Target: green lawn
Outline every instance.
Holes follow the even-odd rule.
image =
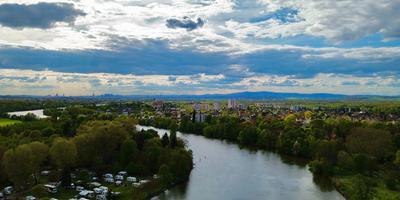
[[[0,127],[3,126],[11,125],[17,123],[21,123],[21,121],[15,120],[4,118],[0,118]]]
[[[396,191],[390,190],[386,187],[381,179],[377,178],[375,181],[376,186],[373,187],[373,200],[396,200],[400,199],[400,192]],[[340,176],[342,177],[337,177],[335,178],[336,182],[339,187],[339,189],[348,195],[352,193],[351,188],[353,187],[352,176]]]

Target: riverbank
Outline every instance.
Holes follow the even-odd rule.
[[[166,185],[163,186],[157,190],[154,189],[152,192],[148,192],[148,193],[144,199],[142,200],[149,199],[150,199],[154,197],[158,196],[166,191],[179,185],[185,183],[188,179],[185,180],[175,181],[176,182]]]
[[[185,140],[188,148],[192,150],[195,166],[187,183],[183,185],[177,184],[176,186],[169,189],[168,193],[162,192],[156,195],[160,199],[188,200],[195,199],[273,199],[310,199],[341,200],[345,199],[331,186],[321,185],[321,181],[315,180],[305,164],[304,159],[299,160],[262,150],[258,150],[246,148],[240,148],[237,144],[216,139],[210,139],[202,136],[191,134],[183,134],[179,131],[177,135]],[[153,129],[159,134],[170,133],[165,129],[160,129],[153,127],[145,126],[141,126],[144,130]]]
[[[322,177],[329,177],[340,181],[330,181],[343,196],[349,199],[353,199],[363,190],[369,191],[371,198],[385,199],[389,196],[394,199],[400,199],[400,188],[398,176],[398,163],[394,158],[395,148],[395,134],[383,129],[376,129],[377,124],[391,129],[390,125],[380,124],[355,123],[341,119],[315,120],[305,124],[298,123],[294,120],[296,116],[292,115],[282,119],[262,119],[250,121],[242,121],[237,118],[222,117],[213,119],[209,119],[207,123],[198,123],[185,118],[179,123],[168,118],[157,118],[150,120],[141,120],[147,125],[158,125],[162,128],[169,127],[178,127],[186,133],[202,136],[223,141],[228,141],[242,147],[248,147],[253,150],[255,149],[268,151],[272,150],[280,155],[289,155],[307,159],[307,169],[313,173],[315,178]],[[396,160],[400,160],[400,156]],[[381,155],[389,155],[385,157]]]

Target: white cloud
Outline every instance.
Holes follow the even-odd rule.
[[[185,94],[224,93],[243,91],[263,91],[267,90],[279,92],[304,92],[308,93],[315,92],[343,93],[350,94],[369,94],[392,95],[399,95],[400,81],[397,76],[389,75],[385,76],[381,75],[377,75],[358,77],[349,75],[333,74],[319,74],[312,78],[303,79],[292,76],[264,75],[255,75],[249,76],[237,82],[232,83],[223,81],[226,77],[223,75],[212,75],[204,74],[184,75],[180,76],[156,75],[114,74],[108,73],[66,73],[50,71],[16,70],[18,69],[0,69],[0,94],[15,94],[42,95],[54,94],[77,95],[84,95],[109,93],[130,95],[135,94],[174,94],[178,93]],[[232,69],[237,69],[235,65]]]
[[[0,94],[26,94],[45,95],[59,93],[64,93],[67,95],[87,95],[93,92],[100,93],[113,93],[128,94],[133,94],[147,92],[154,92],[154,90],[148,90],[154,87],[160,89],[161,93],[165,93],[172,92],[165,89],[171,89],[170,87],[186,86],[189,87],[196,87],[200,85],[206,85],[224,79],[224,75],[215,75],[201,74],[176,76],[162,75],[145,75],[123,74],[101,73],[68,73],[49,71],[19,70],[15,69],[0,69]],[[45,91],[42,87],[46,87]]]
[[[302,79],[291,76],[265,75],[257,75],[244,78],[240,81],[233,84],[234,85],[240,87],[245,90],[258,91],[270,91],[315,93],[330,93],[353,94],[395,95],[399,95],[400,80],[395,76],[390,75],[388,76],[376,75],[360,77],[350,75],[336,74],[318,74],[316,77]]]
[[[400,8],[400,2],[391,0],[369,0],[359,1],[351,0],[331,1],[309,0],[260,0],[270,11],[275,11],[281,8],[289,7],[294,8],[299,10],[299,17],[305,20],[299,22],[267,27],[268,31],[272,32],[276,35],[301,34],[307,34],[313,36],[319,36],[335,42],[358,39],[376,33],[382,33],[388,39],[400,37],[399,31],[400,27],[400,14],[398,11]]]

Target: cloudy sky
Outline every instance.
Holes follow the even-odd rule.
[[[228,93],[242,91],[267,91],[313,93],[317,92],[358,94],[400,95],[400,1],[395,0],[190,0],[0,0],[0,94],[26,94],[45,95],[52,94],[79,95],[112,93],[117,94],[185,94]]]

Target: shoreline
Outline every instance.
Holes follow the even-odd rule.
[[[190,179],[188,178],[183,180],[177,181],[175,181],[175,182],[168,185],[164,186],[160,189],[153,192],[151,192],[143,199],[146,199],[147,200],[152,198],[158,196],[163,193],[167,190],[168,190],[177,186],[184,183]]]

